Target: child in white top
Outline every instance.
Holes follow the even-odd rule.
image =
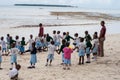
[[[58,48],[59,51],[59,48],[61,40],[59,40],[63,38],[62,37],[60,34],[60,31],[57,31],[56,39],[55,46],[59,47]]]
[[[97,58],[98,48],[99,43],[98,36],[94,34],[93,39],[93,46],[92,50],[93,56],[93,58],[96,62]]]
[[[2,68],[1,69],[2,58],[2,54],[1,45],[0,48],[0,71]]]
[[[29,42],[29,50],[33,49],[32,48],[32,43],[36,42],[33,40],[33,35],[31,33],[29,41],[28,40],[27,45]]]
[[[45,66],[47,66],[50,59],[50,64],[49,65],[51,66],[52,61],[54,58],[54,53],[56,49],[55,45],[54,44],[54,40],[53,42],[52,40],[50,45],[48,45],[48,53],[47,62]]]
[[[2,52],[6,51],[5,52],[6,54],[7,46],[5,40],[4,42],[4,37],[1,37],[1,42],[0,43],[2,47]]]
[[[16,67],[17,63],[17,54],[19,53],[19,49],[15,47],[15,43],[13,43],[12,46],[10,53],[11,57],[11,68],[10,69],[14,68],[13,67],[14,62]]]
[[[55,29],[53,32],[53,41],[56,43],[57,38]]]
[[[15,68],[11,68],[13,69],[9,71],[9,74],[10,80],[18,80],[18,71],[20,70],[21,66],[22,65],[17,64]]]
[[[21,44],[19,40],[19,36],[17,36],[15,37],[16,41],[15,40],[16,44],[15,47],[16,45],[16,49],[17,47],[20,51],[20,48]]]
[[[78,53],[79,57],[79,61],[78,65],[84,64],[84,60],[85,52],[85,48],[86,46],[84,42],[84,38],[80,38],[80,44],[79,42],[78,47],[75,47],[79,49],[79,55]]]

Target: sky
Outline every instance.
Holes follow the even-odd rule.
[[[59,5],[63,4],[68,5],[73,5],[83,7],[87,8],[85,7],[97,8],[101,8],[116,9],[120,9],[120,0],[0,0],[0,5],[11,5],[17,3],[28,3],[43,4],[61,4]]]

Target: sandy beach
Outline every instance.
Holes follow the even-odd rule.
[[[91,63],[90,64],[78,65],[78,53],[75,51],[73,52],[71,60],[72,61],[72,65],[70,70],[63,70],[63,66],[61,64],[60,66],[61,60],[61,54],[59,55],[55,52],[54,60],[52,64],[52,66],[45,66],[46,62],[47,54],[47,52],[43,52],[37,53],[37,61],[36,68],[34,69],[28,69],[26,68],[30,65],[29,61],[30,57],[30,53],[26,53],[23,55],[18,55],[18,64],[21,64],[22,68],[19,72],[19,80],[120,80],[120,57],[119,59],[120,53],[119,45],[120,41],[120,26],[119,28],[120,22],[120,16],[114,16],[110,14],[106,13],[77,11],[72,12],[68,11],[49,11],[45,10],[41,11],[41,9],[29,9],[25,8],[24,11],[21,7],[19,10],[10,10],[12,11],[6,9],[4,10],[0,10],[0,17],[2,14],[2,19],[0,19],[0,36],[4,36],[6,39],[6,34],[8,34],[8,33],[13,36],[13,38],[17,35],[19,35],[21,41],[21,37],[25,37],[27,42],[28,38],[29,40],[29,35],[33,33],[34,39],[38,34],[39,29],[38,25],[40,22],[43,23],[45,29],[45,33],[49,33],[51,35],[53,30],[59,30],[62,32],[61,33],[65,31],[69,31],[71,36],[73,36],[75,32],[78,32],[80,36],[84,37],[84,30],[88,30],[91,35],[91,37],[96,30],[99,34],[100,27],[100,23],[101,19],[106,21],[107,33],[104,50],[105,48],[105,57],[98,57],[98,59],[96,62],[91,59]],[[9,80],[8,71],[9,73],[10,63],[10,56],[3,56],[3,60],[2,65],[3,70],[0,70],[0,80]],[[86,55],[85,57],[85,62],[86,60]],[[14,12],[19,12],[17,13]],[[28,48],[27,46],[26,49]],[[92,53],[91,56],[92,58]]]
[[[64,67],[61,65],[60,66],[61,60],[61,55],[57,55],[59,54],[55,53],[55,58],[52,64],[52,66],[45,66],[47,54],[47,52],[45,52],[37,53],[37,57],[38,61],[35,69],[27,69],[27,68],[29,65],[29,60],[30,56],[29,53],[27,53],[23,55],[18,56],[18,63],[21,64],[22,67],[20,71],[19,72],[19,80],[109,80],[119,80],[120,78],[120,60],[119,56],[120,56],[119,52],[120,53],[119,47],[120,47],[118,44],[120,43],[120,40],[117,38],[120,37],[120,34],[115,34],[113,35],[107,35],[105,43],[105,57],[99,58],[101,57],[98,57],[98,61],[96,62],[91,59],[92,62],[90,64],[78,65],[77,66],[78,60],[78,55],[75,51],[72,55],[72,63],[71,70],[65,70],[61,69]],[[10,66],[10,61],[9,63],[10,57],[11,56],[4,56],[3,58],[3,62],[2,64],[3,70],[0,71],[0,80],[9,80],[8,73]]]

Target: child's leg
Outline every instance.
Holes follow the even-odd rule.
[[[15,66],[17,66],[17,62],[15,62]]]
[[[50,62],[50,66],[51,66],[52,60],[51,58]]]
[[[90,63],[90,54],[85,55],[87,56],[87,62],[85,63]]]
[[[49,65],[48,64],[49,59],[47,59],[47,62],[45,66]]]
[[[84,56],[82,56],[82,64],[84,64]]]
[[[11,68],[10,69],[14,68],[13,67],[13,63],[11,63]]]
[[[82,64],[81,63],[81,56],[79,57],[79,61],[78,65]]]
[[[94,60],[97,60],[97,53],[93,53],[94,57]]]

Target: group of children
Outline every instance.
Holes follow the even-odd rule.
[[[70,67],[69,67],[71,64],[71,52],[72,54],[75,49],[78,53],[79,59],[78,65],[84,64],[84,57],[86,54],[87,59],[86,63],[90,63],[90,54],[93,53],[93,59],[96,60],[97,60],[98,48],[99,43],[98,36],[97,32],[94,33],[93,38],[92,38],[88,32],[89,31],[85,31],[85,37],[79,37],[78,33],[75,33],[73,38],[69,34],[69,32],[63,32],[63,35],[60,35],[60,31],[55,31],[54,29],[53,34],[53,36],[51,36],[48,34],[46,34],[41,37],[37,36],[35,39],[33,39],[33,35],[31,33],[30,38],[28,42],[25,41],[25,37],[22,37],[22,40],[20,41],[18,36],[15,37],[15,40],[13,40],[12,36],[9,35],[11,34],[7,34],[6,42],[5,42],[4,37],[1,37],[0,45],[1,43],[0,50],[0,70],[1,68],[2,56],[5,56],[10,55],[11,57],[11,69],[13,69],[14,62],[17,67],[17,54],[21,54],[21,55],[25,53],[26,52],[30,52],[31,54],[30,62],[31,66],[27,67],[30,68],[28,69],[35,68],[35,63],[37,62],[37,58],[36,54],[38,50],[39,52],[43,51],[48,51],[47,61],[46,62],[45,66],[48,66],[48,62],[50,61],[49,67],[50,66],[51,66],[52,61],[54,58],[54,54],[55,50],[59,55],[62,51],[62,64],[64,65],[63,69],[68,69],[69,71]],[[26,51],[25,48],[25,44],[26,46],[29,42],[29,47]],[[72,44],[70,38],[71,40],[72,38],[73,42]],[[71,47],[71,46],[73,43],[74,47]],[[62,41],[62,45],[61,43]]]

